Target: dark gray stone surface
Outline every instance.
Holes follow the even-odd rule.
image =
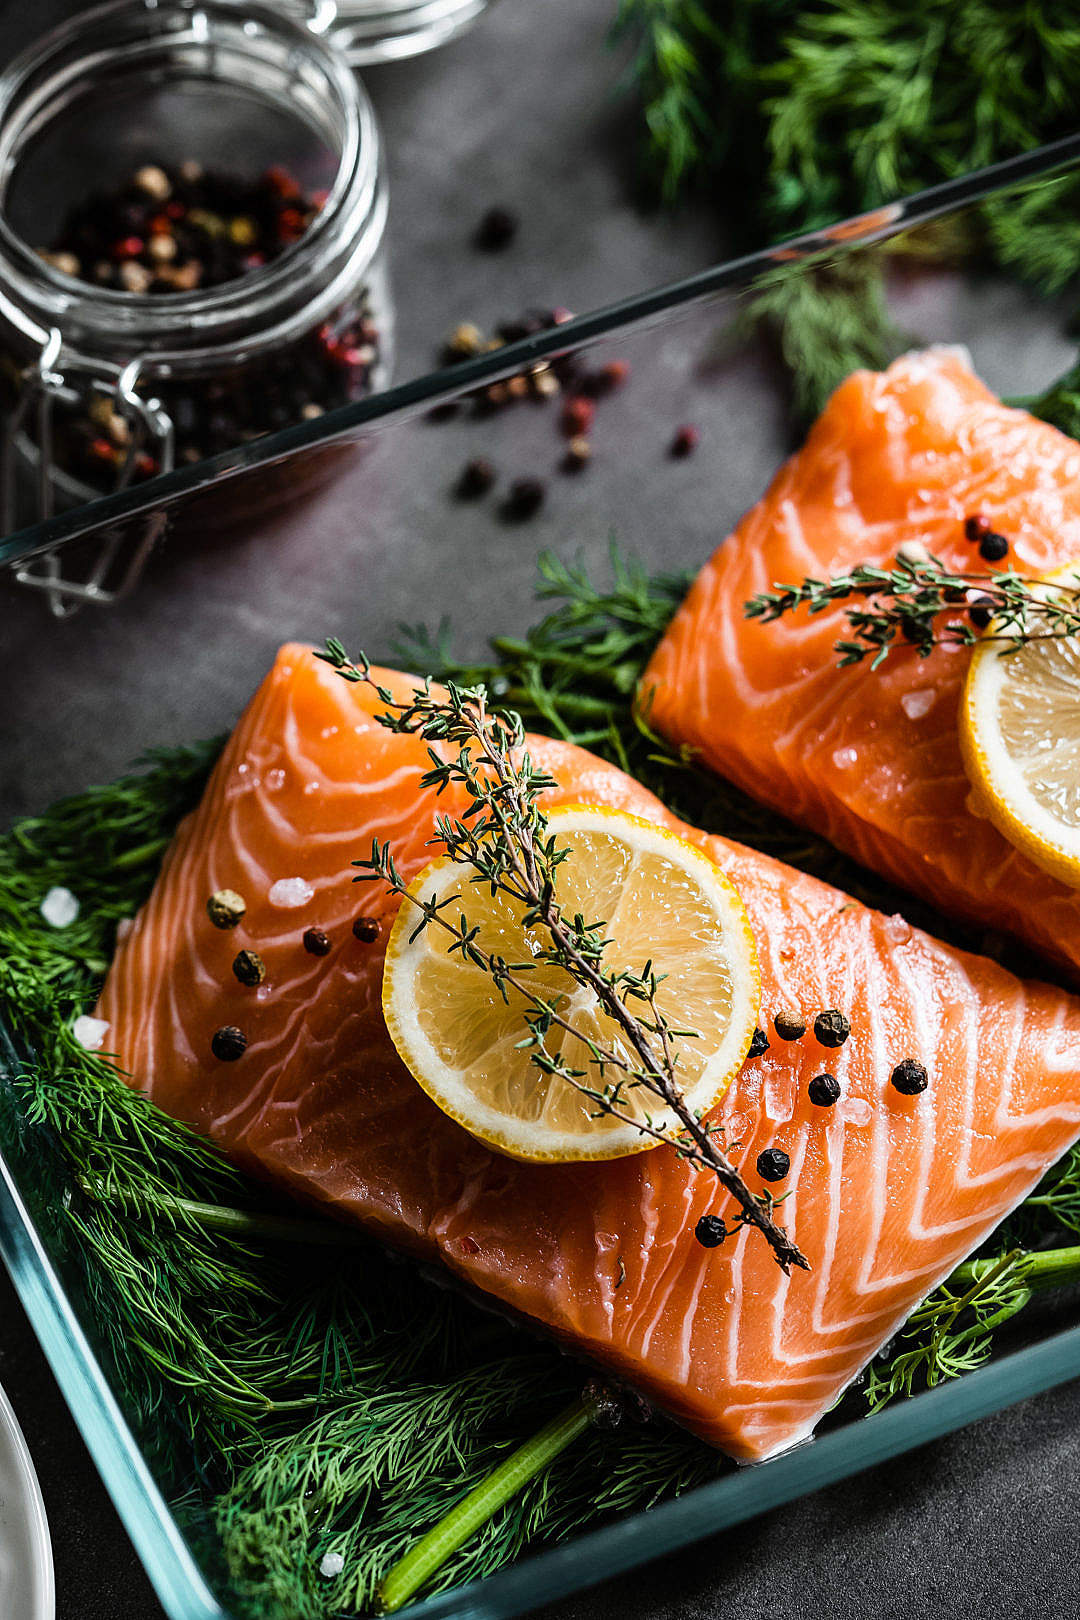
[[[459,647],[480,650],[488,632],[521,630],[532,618],[535,553],[546,544],[601,562],[611,532],[655,566],[694,564],[762,487],[784,450],[784,416],[773,376],[756,360],[726,357],[716,343],[720,314],[708,310],[619,345],[635,366],[634,385],[602,409],[594,465],[577,481],[554,475],[560,445],[552,412],[524,407],[491,423],[413,424],[388,433],[307,506],[277,513],[227,540],[197,533],[174,540],[130,604],[55,625],[32,598],[0,589],[0,824],[82,784],[112,776],[145,746],[208,734],[229,724],[282,638],[338,633],[375,651],[387,648],[396,621],[453,615]],[[610,0],[503,0],[469,36],[437,55],[370,73],[390,152],[400,376],[426,368],[444,331],[463,317],[489,323],[536,303],[588,308],[710,263],[722,244],[708,216],[644,217],[632,206],[633,125],[611,96],[615,65],[601,43]],[[551,1620],[615,1617],[856,1615],[871,1620],[1080,1614],[1076,1571],[1079,1390],[1075,1385],[1029,1402],[971,1430],[550,1610]],[[40,1471],[55,1542],[60,1620],[154,1620],[160,1613],[5,1279],[0,1281],[0,1375],[22,1420]],[[1037,385],[1069,351],[1054,327],[1015,290],[937,279],[896,289],[902,317],[924,337],[969,340],[989,381],[1010,392]],[[537,472],[552,478],[546,509],[528,526],[499,523],[491,501],[467,508],[446,495],[464,458],[489,453],[505,477]],[[496,200],[522,210],[523,233],[511,253],[480,257],[468,245],[475,218]],[[51,0],[34,8],[0,8],[0,61],[16,40],[70,9]],[[702,453],[678,465],[663,454],[674,424],[685,419],[703,427]]]

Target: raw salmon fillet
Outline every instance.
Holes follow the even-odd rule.
[[[713,856],[742,892],[756,936],[763,972],[763,1008],[844,1009],[853,1032],[842,1050],[828,1053],[809,1035],[748,1062],[720,1109],[750,1181],[761,1148],[779,1145],[792,1159],[783,1214],[814,1269],[784,1276],[761,1236],[744,1231],[712,1251],[694,1241],[696,1219],[729,1203],[711,1176],[696,1173],[668,1147],[600,1164],[530,1166],[495,1154],[439,1112],[401,1065],[380,1017],[380,968],[393,900],[354,882],[350,862],[386,838],[407,875],[427,864],[436,800],[418,789],[425,745],[377,725],[371,690],[347,684],[303,646],[286,646],[238,725],[196,810],[180,828],[151,895],[117,953],[97,1011],[112,1027],[105,1044],[160,1106],[211,1136],[241,1164],[461,1277],[631,1383],[704,1438],[742,1458],[762,1458],[798,1442],[921,1298],[975,1247],[1080,1132],[1080,1006],[1060,991],[1019,982],[995,963],[960,954],[771,859],[681,825],[634,780],[576,747],[535,737],[529,746],[559,784],[550,801],[617,805],[682,833]],[[225,933],[208,922],[206,898],[228,886],[247,899],[243,924]],[[932,1079],[924,1095],[904,1098],[888,1083],[893,1064],[908,1056],[924,1061]],[[239,986],[229,966],[241,946],[263,956],[268,980],[256,990]],[[214,1030],[238,1024],[251,1043],[238,1062],[217,1062],[210,1053]],[[809,1104],[807,1082],[826,1067],[839,1077],[845,1098],[831,1110]],[[282,878],[305,878],[314,895],[296,910],[271,904],[269,889]],[[360,912],[383,914],[380,941],[363,945],[350,930]],[[334,944],[325,958],[304,951],[302,931],[320,925]],[[377,672],[400,695],[408,678]]]
[[[877,672],[865,662],[840,670],[834,643],[849,634],[841,603],[811,617],[804,610],[770,625],[744,618],[746,600],[777,585],[845,572],[861,562],[890,567],[904,542],[921,542],[950,569],[983,572],[1007,566],[1035,574],[1080,558],[1080,445],[1025,412],[1003,406],[973,373],[962,350],[939,349],[904,356],[883,373],[856,372],[838,388],[804,444],[701,572],[645,672],[642,685],[653,725],[755,797],[816,830],[860,861],[932,901],[943,912],[1012,933],[1075,976],[1080,966],[1080,894],[1039,870],[973,808],[958,741],[957,710],[970,650],[940,646],[925,660],[907,645],[892,651]],[[963,533],[964,518],[980,512],[1013,543],[1006,564],[987,565]]]

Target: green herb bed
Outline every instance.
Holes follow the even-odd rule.
[[[153,754],[138,773],[65,801],[0,838],[0,1011],[23,1057],[9,1083],[0,1082],[0,1140],[33,1175],[54,1248],[96,1331],[99,1353],[169,1501],[201,1550],[211,1579],[237,1616],[322,1620],[369,1611],[385,1571],[498,1462],[580,1395],[588,1370],[375,1248],[362,1237],[273,1204],[211,1148],[126,1087],[107,1060],[82,1050],[69,1031],[74,1016],[93,1007],[120,923],[143,903],[177,822],[197,802],[221,741]],[[496,639],[489,664],[465,667],[452,659],[446,631],[405,630],[393,658],[410,668],[487,687],[532,726],[585,744],[636,774],[683,818],[750,843],[955,939],[957,931],[667,749],[631,713],[636,678],[686,587],[683,578],[653,577],[613,556],[613,581],[601,591],[579,570],[542,558],[540,594],[551,610],[525,640]],[[845,1400],[858,1411],[970,1369],[990,1355],[994,1333],[1041,1288],[1080,1276],[1080,1256],[1066,1236],[1080,1230],[1080,1151],[1073,1150],[986,1250],[915,1314],[907,1330]],[[589,1427],[438,1570],[428,1592],[477,1578],[533,1548],[705,1481],[727,1465],[700,1442],[660,1421],[627,1420],[613,1428]],[[43,922],[39,904],[51,885],[68,886],[82,902],[78,921],[59,931]],[[344,1557],[339,1575],[319,1572],[325,1554]]]
[[[617,0],[613,34],[633,48],[625,83],[639,109],[647,186],[666,203],[714,204],[739,248],[754,248],[882,204],[1073,133],[1080,94],[1080,18],[1053,0]],[[914,341],[889,318],[887,272],[899,265],[967,266],[977,274],[995,268],[1048,296],[1075,292],[1080,272],[1080,174],[1074,172],[1006,195],[813,272],[778,273],[744,307],[743,323],[769,338],[788,374],[793,413],[800,425],[815,417],[836,385],[857,366],[881,367]],[[1070,432],[1080,429],[1080,361],[1034,409]]]

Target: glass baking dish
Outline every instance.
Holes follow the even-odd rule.
[[[790,441],[781,379],[759,339],[735,341],[749,304],[783,272],[800,275],[975,207],[1006,188],[1049,184],[1080,161],[1080,136],[828,229],[578,318],[240,449],[97,501],[0,541],[0,564],[17,565],[59,547],[64,558],[106,534],[125,544],[165,530],[135,600],[66,625],[52,625],[14,592],[0,590],[0,659],[11,704],[2,719],[33,736],[35,793],[68,790],[114,775],[143,747],[223,730],[284,638],[340,634],[373,653],[386,652],[396,618],[435,620],[454,603],[459,649],[478,654],[491,633],[518,633],[534,615],[529,584],[541,544],[601,561],[611,537],[654,567],[695,566],[758,493]],[[816,1440],[760,1466],[730,1472],[675,1499],[535,1554],[484,1580],[416,1604],[409,1614],[497,1619],[553,1600],[913,1448],[1080,1374],[1080,1327],[1073,1298],[1034,1314],[985,1367],[869,1418],[843,1405]],[[26,1147],[35,1128],[18,1113],[8,1079],[20,1056],[0,1030],[0,1251],[73,1413],[170,1620],[228,1620],[136,1443],[95,1342],[93,1321],[61,1265],[52,1216],[64,1186],[30,1170]],[[1069,365],[1075,352],[1064,331],[1063,311],[1004,281],[910,268],[906,260],[889,277],[893,315],[915,340],[964,342],[989,384],[1008,396],[1033,394]],[[628,362],[633,378],[598,414],[592,465],[574,478],[551,472],[543,507],[530,523],[497,520],[497,510],[449,496],[462,461],[483,452],[509,477],[556,467],[561,451],[559,408],[524,401],[491,415],[490,404],[450,406],[531,366],[567,367],[582,352]],[[226,492],[235,511],[271,468],[284,483],[326,455],[342,461],[334,486],[259,528],[236,525],[227,541],[199,542],[200,517]],[[103,657],[111,664],[108,723],[77,692]],[[678,422],[700,426],[703,442],[694,458],[678,462],[666,453]],[[10,756],[15,806],[30,805],[17,747]],[[438,522],[438,561],[420,531]],[[436,491],[437,521],[424,506],[423,490]],[[602,432],[611,421],[618,451],[607,452]],[[179,676],[163,702],[164,673]]]

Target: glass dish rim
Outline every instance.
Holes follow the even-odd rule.
[[[237,475],[354,437],[358,432],[409,418],[566,350],[635,329],[722,292],[742,288],[766,271],[828,252],[837,253],[881,241],[1025,181],[1047,178],[1080,160],[1080,130],[1074,134],[824,227],[719,263],[677,281],[651,288],[455,365],[423,373],[366,398],[211,457],[82,504],[0,538],[0,568],[23,563],[125,522],[154,516]]]
[[[649,1510],[647,1535],[638,1512],[520,1560],[493,1575],[402,1609],[402,1620],[501,1620],[588,1587],[930,1442],[983,1417],[1080,1376],[1080,1324],[998,1358],[957,1380],[826,1433],[764,1463],[740,1468]],[[622,300],[485,356],[411,379],[369,399],[198,464],[90,503],[0,540],[0,566],[22,561],[117,523],[165,508],[233,474],[341,439],[361,429],[405,419],[566,349],[644,325],[726,290],[740,288],[771,267],[879,241],[1016,184],[1049,176],[1080,161],[1079,133],[862,214]],[[137,1444],[21,1195],[15,1175],[0,1151],[0,1255],[79,1430],[169,1620],[233,1620],[204,1577]],[[21,1058],[0,1017],[0,1084]]]

